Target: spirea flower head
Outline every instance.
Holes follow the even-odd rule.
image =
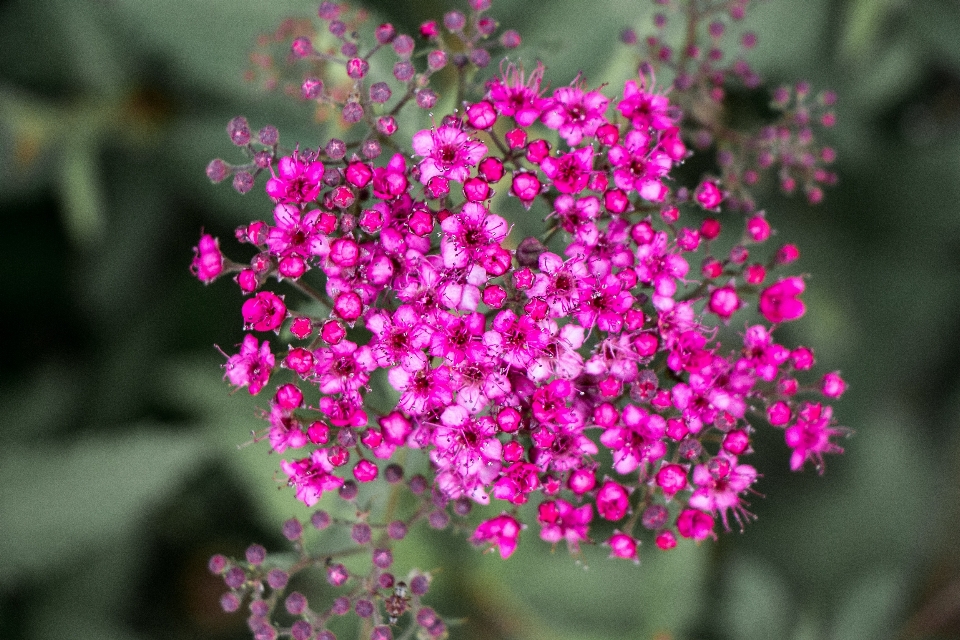
[[[267,388],[266,429],[254,438],[268,440],[293,498],[312,508],[329,499],[348,502],[349,519],[318,510],[310,521],[317,530],[339,525],[369,562],[368,574],[308,548],[308,537],[292,523],[283,528],[303,559],[294,566],[324,566],[333,602],[316,608],[289,596],[290,636],[330,638],[324,618],[355,613],[381,638],[405,615],[432,638],[447,633],[442,619],[421,601],[430,579],[415,569],[401,581],[391,547],[413,534],[418,521],[442,530],[478,511],[470,541],[510,558],[526,525],[536,525],[541,540],[577,551],[584,545],[606,543],[613,558],[637,561],[645,539],[663,552],[751,522],[748,498],[762,481],[762,471],[749,463],[761,429],[781,429],[794,471],[843,450],[836,441],[850,432],[836,424],[829,401],[841,397],[847,385],[837,372],[816,376],[812,349],[789,345],[777,326],[805,315],[805,278],[791,271],[801,252],[793,244],[770,246],[779,213],[758,211],[752,189],[769,167],[813,195],[828,178],[811,152],[812,128],[798,138],[786,123],[754,132],[733,131],[704,100],[720,103],[726,81],[759,82],[747,66],[720,67],[714,54],[658,48],[637,77],[591,89],[579,76],[551,90],[544,85],[546,64],[528,71],[508,60],[490,71],[491,50],[520,44],[514,31],[497,38],[489,0],[472,0],[470,11],[423,22],[417,38],[386,24],[366,30],[362,13],[325,1],[317,12],[323,28],[298,31],[284,54],[303,67],[304,96],[338,118],[341,136],[282,151],[277,130],[265,127],[255,139],[243,117],[230,121],[229,137],[251,162],[234,166],[217,160],[207,168],[212,180],[232,175],[238,192],[249,192],[263,174],[264,215],[236,231],[249,256],[228,261],[215,237],[202,235],[189,268],[205,284],[235,272],[245,336],[237,354],[226,356],[225,379],[255,395]],[[281,593],[292,576],[261,561],[217,569],[231,591],[223,606],[235,611],[250,596],[258,635],[277,637],[262,590]],[[719,175],[683,175],[677,165],[716,145]],[[399,116],[404,108],[440,109],[444,75],[457,77],[457,111]],[[693,63],[667,88],[655,87],[654,68],[678,57]],[[501,192],[518,200],[528,218],[517,222]],[[723,30],[690,30],[714,45]],[[775,102],[806,107],[804,91]],[[546,222],[540,235],[527,230],[537,218]],[[379,491],[407,494],[405,499],[380,499]]]

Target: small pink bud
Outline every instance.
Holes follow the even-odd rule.
[[[353,467],[353,474],[357,481],[363,483],[369,482],[374,480],[377,478],[379,470],[375,464],[365,459],[360,461]]]
[[[492,104],[487,101],[482,101],[471,105],[466,109],[467,120],[468,124],[472,127],[479,130],[485,130],[491,127],[495,124],[497,118],[497,114]]]
[[[305,273],[307,266],[305,261],[298,256],[287,256],[281,259],[278,265],[278,271],[283,277],[293,279],[298,279]]]
[[[304,397],[300,389],[295,384],[284,384],[278,388],[274,398],[274,403],[282,409],[291,411],[302,406]]]
[[[299,58],[304,58],[313,53],[313,48],[310,39],[306,37],[299,37],[294,39],[291,45],[291,50],[294,55]]]
[[[531,172],[522,171],[515,174],[514,175],[511,187],[511,193],[518,198],[525,207],[529,208],[531,204],[540,193],[542,186],[537,175]]]
[[[538,139],[531,142],[527,145],[527,158],[531,163],[539,165],[549,154],[552,146],[546,140]]]
[[[615,532],[609,539],[607,543],[611,549],[611,558],[617,558],[637,561],[637,550],[638,542],[628,535],[620,532]]]
[[[480,202],[489,198],[492,194],[488,183],[482,177],[470,177],[464,183],[463,188],[463,192],[466,199],[471,202]]]
[[[786,244],[776,253],[776,264],[783,265],[790,264],[798,259],[800,255],[798,248],[792,244]]]
[[[341,116],[344,122],[348,124],[354,124],[362,120],[364,112],[364,108],[360,103],[350,99],[343,107]]]
[[[627,195],[621,189],[615,189],[604,192],[604,205],[606,209],[612,213],[622,213],[627,210],[630,204],[630,201]]]
[[[439,35],[439,26],[437,21],[431,20],[432,21],[427,21],[421,24],[419,28],[419,33],[422,38],[429,40],[435,38]]]
[[[312,371],[315,361],[312,352],[306,349],[297,347],[290,349],[287,356],[284,361],[284,366],[303,376]]]
[[[321,336],[328,344],[335,345],[340,343],[346,335],[346,331],[340,323],[334,320],[329,320],[321,327]]]
[[[771,231],[770,225],[762,215],[758,215],[750,218],[747,222],[747,231],[754,242],[762,242],[769,238]]]
[[[659,345],[659,341],[655,334],[651,332],[642,332],[634,340],[634,346],[637,352],[640,357],[652,357],[658,349]]]
[[[349,322],[355,322],[362,314],[364,305],[359,295],[352,291],[344,291],[338,294],[334,302],[334,307],[333,311],[340,317]]]
[[[503,445],[502,454],[503,460],[509,463],[516,462],[522,459],[524,454],[524,449],[523,445],[516,441],[512,440]]]
[[[306,100],[315,100],[321,97],[324,86],[322,80],[315,78],[307,78],[302,82],[301,89],[301,96]]]
[[[597,138],[600,143],[606,146],[614,146],[619,140],[619,130],[614,124],[606,123],[597,128],[596,135]]]
[[[788,404],[783,401],[778,401],[769,407],[767,411],[767,418],[771,425],[776,426],[782,426],[787,424],[792,418],[792,412]]]
[[[757,285],[762,283],[766,276],[766,270],[764,266],[759,264],[752,264],[747,267],[744,272],[744,278],[747,283],[753,285]]]
[[[386,44],[392,42],[396,35],[396,31],[394,26],[389,23],[385,23],[378,26],[375,30],[375,36],[379,44]]]
[[[497,415],[496,420],[497,424],[501,431],[508,433],[514,433],[521,427],[521,415],[519,411],[512,407],[504,407]]]
[[[727,433],[724,437],[722,445],[725,450],[735,455],[740,455],[749,448],[749,436],[745,430],[739,429]]]
[[[724,195],[719,188],[715,181],[707,180],[702,182],[696,189],[694,195],[697,202],[706,210],[716,210],[719,206],[723,199]]]
[[[522,42],[520,34],[513,30],[508,30],[503,33],[500,38],[500,42],[502,46],[508,49],[515,49],[519,47]]]
[[[377,130],[384,135],[389,136],[393,135],[397,131],[398,127],[395,118],[392,116],[382,116],[377,119],[376,124]]]
[[[705,218],[701,225],[700,233],[703,238],[707,240],[712,240],[719,236],[721,229],[721,225],[719,221],[713,218]]]
[[[701,272],[704,277],[710,279],[714,279],[719,277],[722,275],[723,265],[719,260],[712,258],[705,260],[701,268]]]
[[[596,484],[596,477],[594,471],[586,468],[580,468],[575,470],[571,473],[567,483],[570,490],[577,495],[582,495],[593,489]]]
[[[666,551],[675,548],[677,545],[677,540],[674,534],[671,531],[667,530],[659,533],[655,539],[655,543],[659,549]]]
[[[824,375],[821,384],[821,390],[824,395],[830,398],[839,398],[845,391],[846,387],[846,383],[841,377],[838,372],[832,372]]]
[[[211,161],[206,168],[206,175],[213,183],[218,183],[224,180],[230,173],[230,169],[226,163],[222,160],[218,158]]]
[[[421,89],[416,92],[415,96],[415,100],[418,106],[423,109],[432,109],[436,104],[438,97],[436,93],[430,89]]]
[[[504,170],[503,163],[497,158],[491,156],[483,159],[478,166],[478,174],[489,183],[496,183],[504,176]]]
[[[507,296],[505,289],[499,285],[494,284],[486,287],[483,291],[482,297],[484,304],[492,308],[497,309],[501,308]]]
[[[732,286],[726,286],[714,290],[709,297],[708,309],[718,316],[726,323],[731,317],[743,304]]]
[[[449,185],[449,180],[445,177],[437,175],[431,178],[425,187],[425,191],[428,197],[434,199],[439,199],[447,196],[450,190]]]
[[[793,361],[793,366],[798,370],[807,370],[813,367],[815,363],[814,354],[811,349],[804,347],[798,347],[791,352],[790,356]]]
[[[656,476],[656,483],[668,498],[685,489],[687,485],[687,470],[682,466],[675,464],[666,464],[661,467]]]
[[[523,147],[527,144],[527,135],[526,131],[520,128],[516,128],[507,132],[505,136],[508,146],[511,150]]]

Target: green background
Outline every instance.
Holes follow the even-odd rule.
[[[244,113],[255,127],[278,124],[282,142],[319,139],[308,108],[242,81],[253,39],[291,15],[314,16],[314,3],[288,0],[6,0],[0,3],[0,176],[3,364],[0,371],[0,639],[247,638],[243,616],[218,613],[222,583],[206,574],[206,559],[214,552],[240,553],[253,540],[279,549],[279,522],[302,511],[274,479],[277,461],[262,445],[237,449],[259,425],[256,402],[221,382],[215,342],[228,351],[240,340],[239,293],[228,280],[204,288],[186,270],[201,227],[229,240],[234,226],[270,212],[265,197],[209,184],[202,170],[213,156],[238,161],[223,129],[230,117]],[[817,348],[819,372],[841,369],[850,389],[836,409],[840,422],[856,430],[843,457],[830,457],[826,476],[787,471],[788,453],[776,431],[760,437],[752,462],[765,474],[751,503],[760,520],[716,543],[686,544],[668,554],[644,547],[641,566],[605,560],[602,548],[587,549],[580,563],[540,542],[532,528],[511,560],[477,552],[455,534],[424,532],[409,542],[408,556],[437,571],[429,603],[463,624],[452,628],[456,638],[649,638],[758,639],[960,638],[960,554],[955,543],[960,511],[960,8],[945,0],[768,0],[751,11],[746,25],[761,37],[750,59],[772,86],[801,79],[838,92],[838,124],[824,139],[837,148],[839,184],[817,208],[768,192],[760,199],[781,239],[800,244],[808,314],[790,328],[790,340]],[[526,38],[525,59],[544,58],[555,87],[582,69],[592,83],[630,63],[617,38],[623,25],[649,32],[648,3],[596,2],[565,0],[548,4],[495,0],[493,15]],[[421,19],[442,16],[446,2],[384,3],[378,14],[410,33]]]

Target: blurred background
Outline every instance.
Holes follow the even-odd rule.
[[[0,380],[0,639],[70,638],[79,640],[248,638],[243,615],[223,615],[216,604],[225,587],[205,570],[211,553],[239,554],[253,540],[279,549],[281,520],[305,513],[275,479],[278,459],[261,446],[238,448],[259,425],[256,401],[222,383],[217,343],[229,352],[240,340],[239,293],[229,279],[204,288],[187,269],[201,228],[225,238],[229,254],[235,225],[270,214],[265,196],[209,184],[203,169],[213,156],[240,162],[223,129],[230,118],[243,113],[255,128],[275,123],[285,143],[317,144],[323,134],[309,107],[243,81],[257,34],[272,31],[285,16],[315,16],[315,3],[299,0],[1,0],[0,10],[0,201],[4,355]],[[856,639],[861,638],[960,638],[960,359],[960,7],[946,0],[768,0],[749,12],[746,24],[761,40],[749,58],[771,86],[803,79],[838,92],[838,125],[823,139],[837,148],[839,183],[816,208],[769,191],[759,197],[781,239],[800,245],[809,313],[780,338],[816,348],[819,372],[841,370],[850,388],[836,408],[839,421],[857,431],[844,456],[831,456],[822,478],[810,468],[791,475],[781,433],[767,430],[750,462],[764,472],[751,506],[759,521],[714,543],[685,544],[668,554],[644,547],[641,566],[605,560],[603,548],[588,548],[577,563],[561,547],[553,554],[531,528],[511,560],[477,552],[457,534],[421,531],[406,551],[425,569],[438,569],[428,603],[455,621],[454,638]],[[633,59],[616,39],[625,25],[650,33],[649,4],[596,0],[586,21],[583,2],[495,0],[492,15],[525,37],[524,59],[546,59],[554,87],[583,70],[592,86]],[[458,5],[422,0],[415,3],[367,3],[378,21],[393,21],[404,33]]]

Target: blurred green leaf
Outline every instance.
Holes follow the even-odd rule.
[[[759,558],[743,554],[727,564],[720,605],[721,616],[730,636],[743,640],[763,640],[788,637],[795,601],[775,565],[765,563]]]
[[[137,526],[145,509],[165,497],[202,459],[207,451],[202,441],[188,434],[159,432],[146,425],[132,425],[125,436],[91,436],[59,448],[17,444],[6,447],[0,456],[0,522],[4,523],[5,534],[0,539],[0,581],[15,581],[27,572],[46,570],[76,554],[108,547]]]
[[[841,37],[841,43],[847,55],[859,59],[863,59],[877,43],[884,21],[892,11],[901,4],[901,0],[854,0],[847,4],[844,31]]]
[[[98,164],[96,158],[96,150],[88,139],[73,139],[65,145],[61,162],[62,172],[60,191],[62,197],[66,226],[75,243],[81,246],[88,246],[102,239],[104,232],[104,223],[105,204],[103,191],[98,174]]]
[[[902,616],[903,588],[902,582],[897,573],[888,570],[868,573],[851,582],[839,597],[839,608],[830,636],[831,640],[859,640],[863,638],[877,638],[892,637],[896,626],[894,621]]]

